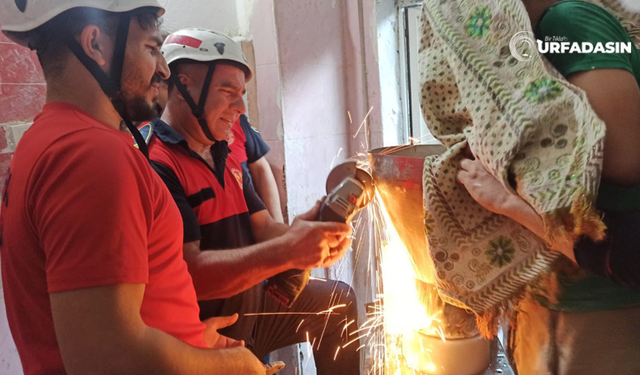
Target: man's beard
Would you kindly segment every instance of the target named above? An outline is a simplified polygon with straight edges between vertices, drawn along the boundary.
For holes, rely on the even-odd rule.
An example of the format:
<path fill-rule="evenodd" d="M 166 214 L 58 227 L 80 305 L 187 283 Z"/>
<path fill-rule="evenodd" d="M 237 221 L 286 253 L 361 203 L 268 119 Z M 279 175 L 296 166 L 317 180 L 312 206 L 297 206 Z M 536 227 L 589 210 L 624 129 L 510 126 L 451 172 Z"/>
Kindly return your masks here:
<path fill-rule="evenodd" d="M 152 120 L 156 118 L 156 111 L 153 104 L 148 102 L 146 96 L 152 85 L 160 82 L 160 77 L 156 74 L 155 74 L 145 90 L 141 92 L 136 92 L 135 88 L 142 83 L 139 79 L 135 80 L 130 79 L 129 81 L 130 85 L 123 85 L 121 93 L 124 104 L 126 114 L 131 121 L 139 122 Z"/>
<path fill-rule="evenodd" d="M 153 106 L 148 103 L 145 96 L 142 95 L 127 97 L 128 95 L 123 94 L 123 98 L 125 105 L 125 111 L 127 115 L 131 121 L 139 122 L 152 120 L 156 118 L 156 111 Z"/>

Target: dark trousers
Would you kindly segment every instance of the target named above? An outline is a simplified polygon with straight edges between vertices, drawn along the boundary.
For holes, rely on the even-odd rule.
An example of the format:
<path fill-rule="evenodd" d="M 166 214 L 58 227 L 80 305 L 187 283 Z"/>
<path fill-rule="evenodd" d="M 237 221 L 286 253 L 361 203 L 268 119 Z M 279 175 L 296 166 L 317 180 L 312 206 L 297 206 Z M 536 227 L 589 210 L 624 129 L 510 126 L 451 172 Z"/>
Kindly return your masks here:
<path fill-rule="evenodd" d="M 356 338 L 358 328 L 356 299 L 354 290 L 345 283 L 332 280 L 320 280 L 312 279 L 300 296 L 289 310 L 268 295 L 263 296 L 260 311 L 248 311 L 242 305 L 237 312 L 241 315 L 249 313 L 263 313 L 254 319 L 241 319 L 233 326 L 221 331 L 221 333 L 238 340 L 245 340 L 247 346 L 258 358 L 262 358 L 271 351 L 308 340 L 313 344 L 314 357 L 318 375 L 358 375 L 360 366 L 358 349 L 360 345 L 357 340 L 343 348 L 343 346 Z M 246 324 L 253 324 L 252 330 L 248 330 Z M 330 307 L 345 305 L 333 309 L 329 312 Z M 271 315 L 268 313 L 285 313 Z M 301 314 L 287 314 L 292 312 Z"/>

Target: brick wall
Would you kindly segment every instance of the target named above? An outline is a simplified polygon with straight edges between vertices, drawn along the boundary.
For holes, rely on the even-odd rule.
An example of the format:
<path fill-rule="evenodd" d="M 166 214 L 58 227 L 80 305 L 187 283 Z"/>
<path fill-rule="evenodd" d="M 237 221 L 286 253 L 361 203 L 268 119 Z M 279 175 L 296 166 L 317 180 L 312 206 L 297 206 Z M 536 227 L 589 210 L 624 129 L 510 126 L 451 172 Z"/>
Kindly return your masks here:
<path fill-rule="evenodd" d="M 4 182 L 6 177 L 9 164 L 15 148 L 15 141 L 13 137 L 12 126 L 31 123 L 34 117 L 41 109 L 45 101 L 46 89 L 44 78 L 35 53 L 12 42 L 0 33 L 0 187 L 4 186 Z"/>

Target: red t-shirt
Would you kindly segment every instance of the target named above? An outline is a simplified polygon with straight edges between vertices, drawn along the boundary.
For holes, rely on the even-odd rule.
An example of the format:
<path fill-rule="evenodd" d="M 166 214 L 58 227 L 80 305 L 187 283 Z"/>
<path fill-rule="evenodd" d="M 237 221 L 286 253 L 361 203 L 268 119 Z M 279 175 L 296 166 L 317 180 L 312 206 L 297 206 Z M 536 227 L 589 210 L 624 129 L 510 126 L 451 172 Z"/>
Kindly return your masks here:
<path fill-rule="evenodd" d="M 20 143 L 13 158 L 10 169 L 11 176 L 2 204 L 3 240 L 1 265 L 8 320 L 26 375 L 65 373 L 55 334 L 48 293 L 124 283 L 145 283 L 146 287 L 140 313 L 144 322 L 194 346 L 204 347 L 204 324 L 200 322 L 196 294 L 182 254 L 182 225 L 179 212 L 167 189 L 141 153 L 134 148 L 130 137 L 94 119 L 71 104 L 51 103 L 46 105 Z"/>
<path fill-rule="evenodd" d="M 240 118 L 233 125 L 230 139 L 228 141 L 229 147 L 231 150 L 230 156 L 234 158 L 238 163 L 245 163 L 248 159 L 245 143 L 246 143 L 247 139 L 243 129 L 240 123 Z"/>
<path fill-rule="evenodd" d="M 228 141 L 229 147 L 232 151 L 230 155 L 248 171 L 248 164 L 252 164 L 262 158 L 271 150 L 262 138 L 257 130 L 251 126 L 246 115 L 241 115 L 232 127 L 232 135 Z"/>

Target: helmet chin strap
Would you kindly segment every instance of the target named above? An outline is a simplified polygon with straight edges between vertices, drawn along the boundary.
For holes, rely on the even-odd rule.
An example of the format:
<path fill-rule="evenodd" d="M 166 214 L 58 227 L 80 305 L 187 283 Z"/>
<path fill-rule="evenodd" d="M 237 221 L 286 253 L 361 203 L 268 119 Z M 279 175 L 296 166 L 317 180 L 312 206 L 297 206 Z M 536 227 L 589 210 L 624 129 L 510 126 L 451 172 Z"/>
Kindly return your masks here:
<path fill-rule="evenodd" d="M 193 115 L 197 120 L 205 136 L 212 142 L 217 142 L 210 131 L 206 120 L 204 108 L 206 103 L 210 86 L 215 68 L 216 63 L 209 63 L 207 72 L 203 84 L 198 103 L 196 104 L 186 88 L 179 79 L 179 75 L 175 68 L 170 78 L 191 109 Z"/>
<path fill-rule="evenodd" d="M 204 134 L 211 141 L 215 143 L 209 148 L 214 162 L 216 178 L 223 188 L 225 187 L 224 174 L 227 158 L 230 151 L 226 140 L 220 141 L 215 139 L 210 131 L 205 117 L 205 113 L 204 109 L 208 95 L 209 90 L 216 64 L 212 62 L 208 64 L 208 68 L 197 105 L 186 88 L 179 79 L 179 75 L 175 68 L 171 75 L 172 81 L 191 109 L 193 115 L 197 120 Z"/>
<path fill-rule="evenodd" d="M 72 35 L 66 34 L 64 40 L 65 44 L 78 59 L 93 76 L 96 80 L 104 93 L 105 93 L 133 136 L 137 144 L 139 149 L 148 160 L 149 157 L 147 144 L 138 130 L 131 121 L 126 109 L 126 104 L 122 98 L 121 87 L 121 79 L 130 24 L 132 17 L 132 13 L 123 13 L 119 18 L 114 50 L 111 67 L 111 77 L 102 70 L 95 60 L 91 59 L 84 51 L 82 47 Z"/>

